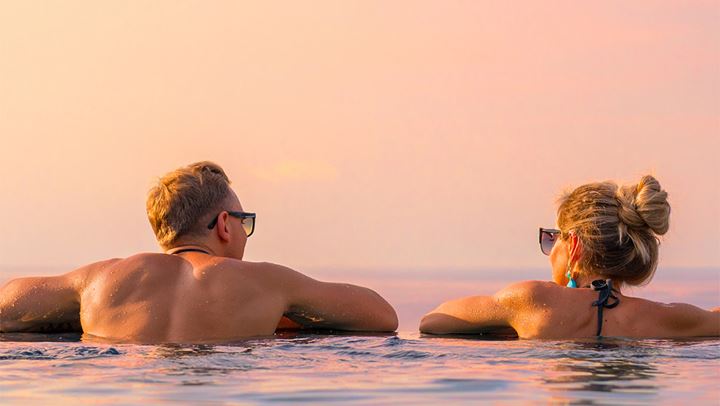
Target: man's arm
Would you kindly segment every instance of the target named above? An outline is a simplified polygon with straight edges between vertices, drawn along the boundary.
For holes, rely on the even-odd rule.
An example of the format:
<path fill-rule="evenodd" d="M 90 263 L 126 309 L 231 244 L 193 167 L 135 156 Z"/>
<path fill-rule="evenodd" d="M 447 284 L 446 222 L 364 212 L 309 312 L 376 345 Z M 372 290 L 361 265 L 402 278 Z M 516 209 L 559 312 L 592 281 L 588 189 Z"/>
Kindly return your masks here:
<path fill-rule="evenodd" d="M 491 296 L 475 296 L 452 300 L 441 304 L 436 309 L 425 315 L 421 321 L 419 329 L 422 333 L 439 334 L 465 334 L 478 333 L 513 334 L 514 323 L 519 311 L 530 300 L 527 293 L 528 287 L 521 283 L 510 286 Z"/>
<path fill-rule="evenodd" d="M 288 268 L 273 264 L 262 264 L 274 287 L 280 288 L 286 302 L 286 317 L 304 327 L 356 331 L 368 331 L 387 332 L 394 331 L 398 325 L 397 315 L 391 305 L 375 292 L 367 288 L 343 283 L 330 283 L 318 281 Z"/>
<path fill-rule="evenodd" d="M 81 331 L 79 313 L 80 307 L 77 292 L 68 282 L 64 275 L 55 277 L 30 277 L 11 280 L 0 289 L 0 332 L 52 332 Z"/>
<path fill-rule="evenodd" d="M 59 332 L 82 331 L 80 323 L 80 292 L 90 271 L 108 264 L 112 260 L 89 265 L 63 275 L 51 277 L 29 277 L 10 280 L 0 290 L 0 332 Z"/>

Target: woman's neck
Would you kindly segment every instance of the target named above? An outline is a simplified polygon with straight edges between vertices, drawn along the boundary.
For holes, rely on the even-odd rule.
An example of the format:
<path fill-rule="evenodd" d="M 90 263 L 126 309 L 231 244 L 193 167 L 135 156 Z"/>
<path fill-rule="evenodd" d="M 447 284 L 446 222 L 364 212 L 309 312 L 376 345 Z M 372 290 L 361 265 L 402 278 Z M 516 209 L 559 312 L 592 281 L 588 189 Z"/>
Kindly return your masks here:
<path fill-rule="evenodd" d="M 592 282 L 596 280 L 600 280 L 613 279 L 606 276 L 599 275 L 596 273 L 584 272 L 580 272 L 576 279 L 577 286 L 581 288 L 585 288 L 590 287 Z M 617 280 L 613 280 L 613 289 L 619 292 L 622 286 L 621 282 Z"/>

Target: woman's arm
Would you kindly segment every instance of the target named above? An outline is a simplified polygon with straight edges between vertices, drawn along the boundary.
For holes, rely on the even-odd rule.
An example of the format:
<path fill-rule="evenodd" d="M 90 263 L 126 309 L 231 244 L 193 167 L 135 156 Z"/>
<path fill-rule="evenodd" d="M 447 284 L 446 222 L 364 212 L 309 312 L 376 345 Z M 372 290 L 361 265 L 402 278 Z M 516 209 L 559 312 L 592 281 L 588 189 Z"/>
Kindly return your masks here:
<path fill-rule="evenodd" d="M 422 318 L 419 328 L 422 333 L 441 334 L 458 334 L 477 333 L 510 327 L 508 309 L 494 296 L 474 296 L 449 301 L 442 304 Z"/>
<path fill-rule="evenodd" d="M 418 330 L 424 333 L 439 334 L 501 333 L 506 334 L 513 328 L 516 332 L 515 322 L 518 318 L 519 313 L 529 306 L 534 282 L 523 282 L 508 287 L 491 296 L 475 296 L 452 300 L 444 303 L 423 317 Z"/>
<path fill-rule="evenodd" d="M 682 303 L 673 303 L 668 305 L 664 305 L 665 308 L 660 319 L 660 324 L 669 332 L 668 336 L 685 336 L 708 337 L 716 337 L 720 336 L 720 308 L 715 308 L 709 311 L 690 304 Z"/>

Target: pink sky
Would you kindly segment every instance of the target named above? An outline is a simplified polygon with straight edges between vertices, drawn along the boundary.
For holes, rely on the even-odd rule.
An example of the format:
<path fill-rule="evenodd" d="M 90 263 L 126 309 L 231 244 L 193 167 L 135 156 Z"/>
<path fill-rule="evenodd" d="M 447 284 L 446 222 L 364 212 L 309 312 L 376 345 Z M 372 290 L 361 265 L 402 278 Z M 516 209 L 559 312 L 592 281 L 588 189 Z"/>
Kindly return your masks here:
<path fill-rule="evenodd" d="M 0 9 L 0 211 L 5 214 L 0 237 L 0 267 L 73 265 L 157 249 L 144 212 L 145 193 L 158 175 L 193 161 L 211 159 L 225 166 L 246 209 L 258 212 L 258 228 L 247 249 L 247 259 L 272 261 L 295 267 L 414 268 L 471 267 L 543 267 L 548 263 L 537 247 L 537 227 L 554 225 L 555 200 L 564 188 L 589 181 L 611 179 L 636 181 L 645 173 L 655 174 L 669 193 L 673 207 L 671 231 L 663 241 L 661 266 L 720 266 L 720 6 L 713 1 L 627 2 L 524 2 L 522 7 L 498 2 L 252 2 L 4 2 Z"/>

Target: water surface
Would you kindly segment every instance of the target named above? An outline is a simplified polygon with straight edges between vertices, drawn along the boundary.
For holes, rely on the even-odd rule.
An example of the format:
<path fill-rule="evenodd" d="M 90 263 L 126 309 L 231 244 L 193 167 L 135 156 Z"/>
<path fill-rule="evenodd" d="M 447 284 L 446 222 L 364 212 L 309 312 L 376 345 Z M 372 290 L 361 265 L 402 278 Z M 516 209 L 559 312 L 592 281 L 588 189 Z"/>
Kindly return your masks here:
<path fill-rule="evenodd" d="M 403 333 L 396 336 L 290 335 L 219 345 L 113 345 L 82 342 L 79 336 L 58 336 L 15 334 L 0 335 L 0 391 L 3 403 L 51 403 L 55 404 L 167 402 L 272 403 L 276 402 L 371 404 L 435 404 L 439 402 L 520 401 L 601 404 L 678 403 L 717 404 L 720 400 L 720 340 L 632 340 L 616 339 L 557 341 L 533 340 L 494 340 L 422 337 L 415 333 Z"/>
<path fill-rule="evenodd" d="M 485 270 L 384 271 L 372 270 L 342 271 L 323 270 L 307 272 L 319 279 L 356 282 L 377 289 L 398 309 L 401 334 L 388 336 L 332 335 L 288 335 L 217 345 L 138 345 L 103 343 L 84 339 L 76 335 L 0 334 L 0 402 L 17 404 L 158 403 L 178 402 L 207 403 L 410 404 L 505 402 L 608 404 L 720 404 L 720 339 L 658 340 L 597 339 L 562 341 L 532 340 L 489 340 L 478 337 L 439 338 L 419 335 L 416 331 L 420 316 L 448 298 L 478 294 L 490 294 L 515 280 L 547 278 L 547 270 Z M 716 269 L 660 269 L 651 285 L 625 293 L 665 302 L 684 301 L 708 308 L 720 305 L 720 272 Z"/>

